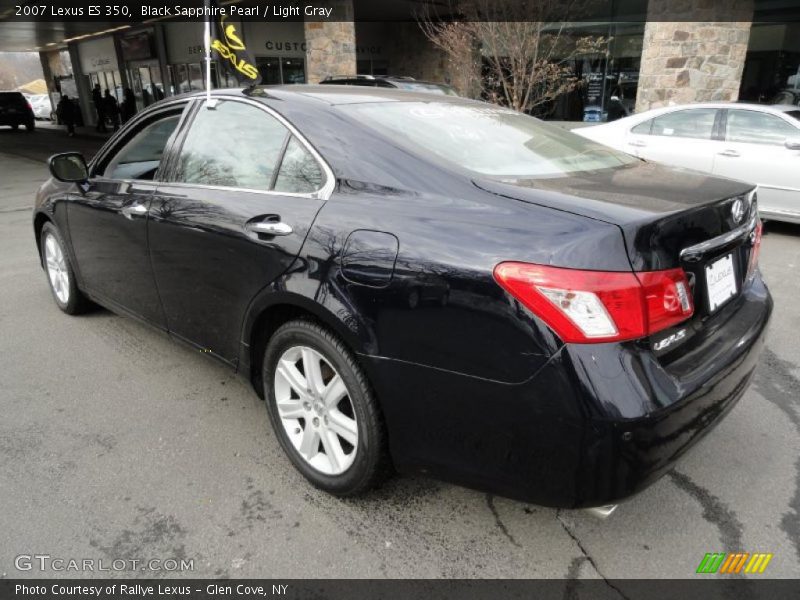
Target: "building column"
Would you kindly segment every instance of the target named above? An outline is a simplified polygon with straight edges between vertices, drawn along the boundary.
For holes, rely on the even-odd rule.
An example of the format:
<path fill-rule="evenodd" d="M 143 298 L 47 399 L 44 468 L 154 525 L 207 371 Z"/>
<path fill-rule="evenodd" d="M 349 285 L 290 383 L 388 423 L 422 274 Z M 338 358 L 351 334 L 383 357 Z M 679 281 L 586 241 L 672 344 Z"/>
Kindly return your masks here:
<path fill-rule="evenodd" d="M 679 3 L 675 0 L 649 0 L 637 94 L 636 112 L 667 105 L 707 101 L 737 101 L 748 44 L 753 13 L 753 0 L 730 0 L 726 3 L 703 0 L 690 0 Z"/>
<path fill-rule="evenodd" d="M 306 66 L 308 83 L 316 84 L 327 76 L 356 74 L 356 50 L 355 27 L 353 16 L 353 0 L 328 0 L 319 4 L 325 7 L 330 7 L 334 9 L 332 14 L 345 21 L 336 22 L 318 21 L 305 21 L 304 26 L 306 45 Z"/>
<path fill-rule="evenodd" d="M 96 122 L 96 117 L 94 113 L 91 93 L 92 91 L 87 77 L 84 76 L 80 59 L 77 43 L 73 42 L 68 44 L 68 50 L 73 69 L 73 76 L 78 94 L 78 102 L 81 113 L 81 123 L 85 126 L 93 126 Z"/>

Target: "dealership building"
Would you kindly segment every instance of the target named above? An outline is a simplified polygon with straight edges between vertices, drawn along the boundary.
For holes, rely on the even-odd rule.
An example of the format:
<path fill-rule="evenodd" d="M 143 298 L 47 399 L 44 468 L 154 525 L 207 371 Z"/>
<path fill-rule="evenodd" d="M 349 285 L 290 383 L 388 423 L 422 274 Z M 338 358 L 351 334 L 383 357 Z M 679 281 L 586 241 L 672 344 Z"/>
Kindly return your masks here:
<path fill-rule="evenodd" d="M 571 20 L 565 28 L 576 35 L 597 36 L 608 40 L 603 50 L 575 61 L 575 73 L 584 83 L 572 96 L 552 107 L 549 117 L 563 119 L 581 119 L 587 105 L 606 107 L 612 97 L 622 98 L 638 111 L 666 104 L 713 100 L 768 101 L 780 92 L 796 90 L 800 99 L 800 7 L 795 0 L 619 0 L 625 15 L 612 13 L 607 21 Z M 95 120 L 90 91 L 98 83 L 121 100 L 124 88 L 132 89 L 139 109 L 161 98 L 205 87 L 203 23 L 157 19 L 135 24 L 115 23 L 59 23 L 0 21 L 0 51 L 39 51 L 46 81 L 55 99 L 60 91 L 79 98 L 84 123 L 91 124 Z M 257 64 L 264 84 L 315 83 L 328 76 L 351 74 L 405 76 L 448 83 L 467 94 L 445 55 L 428 40 L 413 16 L 421 14 L 426 0 L 332 0 L 315 4 L 332 6 L 338 21 L 233 21 Z M 236 85 L 214 61 L 210 76 L 214 88 Z M 718 4 L 725 7 L 724 18 L 715 12 Z"/>

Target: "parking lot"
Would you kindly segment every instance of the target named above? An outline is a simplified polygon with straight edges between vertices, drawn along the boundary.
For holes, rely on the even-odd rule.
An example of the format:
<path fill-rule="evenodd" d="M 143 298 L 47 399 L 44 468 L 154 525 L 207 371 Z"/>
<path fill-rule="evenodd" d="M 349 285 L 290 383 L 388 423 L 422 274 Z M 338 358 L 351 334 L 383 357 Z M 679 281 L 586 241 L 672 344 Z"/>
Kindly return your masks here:
<path fill-rule="evenodd" d="M 536 578 L 540 577 L 625 578 L 691 578 L 706 552 L 773 552 L 766 576 L 800 578 L 800 226 L 768 223 L 760 262 L 777 304 L 768 341 L 753 385 L 733 412 L 662 480 L 622 505 L 604 522 L 582 511 L 560 511 L 512 501 L 423 478 L 398 477 L 367 497 L 340 501 L 310 487 L 284 456 L 270 428 L 263 404 L 251 389 L 224 366 L 137 323 L 102 310 L 80 317 L 67 317 L 56 308 L 37 260 L 30 215 L 34 190 L 48 176 L 44 160 L 54 152 L 78 149 L 90 154 L 101 142 L 92 138 L 67 138 L 61 131 L 41 129 L 32 134 L 0 130 L 0 507 L 0 577 L 58 577 L 58 571 L 17 571 L 14 558 L 22 554 L 45 554 L 66 559 L 190 559 L 194 570 L 175 573 L 129 570 L 118 576 L 270 577 L 293 578 L 427 577 Z"/>

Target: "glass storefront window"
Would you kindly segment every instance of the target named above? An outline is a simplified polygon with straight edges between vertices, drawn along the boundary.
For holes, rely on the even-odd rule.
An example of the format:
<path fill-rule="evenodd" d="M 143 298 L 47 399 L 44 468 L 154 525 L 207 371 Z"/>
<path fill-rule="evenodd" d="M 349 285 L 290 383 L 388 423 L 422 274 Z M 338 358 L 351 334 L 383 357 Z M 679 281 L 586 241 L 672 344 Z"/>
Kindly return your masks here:
<path fill-rule="evenodd" d="M 388 75 L 388 61 L 384 60 L 366 59 L 357 60 L 356 74 L 366 75 L 383 76 Z"/>
<path fill-rule="evenodd" d="M 203 70 L 200 63 L 192 63 L 188 65 L 189 79 L 189 85 L 191 90 L 200 90 L 204 89 L 204 81 Z"/>
<path fill-rule="evenodd" d="M 167 95 L 171 96 L 176 94 L 176 88 L 174 66 L 172 65 L 166 65 L 167 83 Z"/>
<path fill-rule="evenodd" d="M 179 94 L 190 91 L 188 70 L 186 64 L 175 65 L 175 83 L 176 93 Z"/>
<path fill-rule="evenodd" d="M 280 59 L 276 57 L 256 57 L 256 63 L 262 78 L 262 84 L 269 85 L 282 83 L 280 72 Z"/>
<path fill-rule="evenodd" d="M 256 63 L 262 78 L 262 84 L 267 85 L 299 83 L 306 83 L 305 70 L 305 60 L 301 58 L 256 57 Z"/>
<path fill-rule="evenodd" d="M 304 63 L 304 59 L 300 58 L 290 58 L 286 59 L 282 59 L 282 75 L 283 83 L 292 84 L 301 84 L 306 82 Z"/>

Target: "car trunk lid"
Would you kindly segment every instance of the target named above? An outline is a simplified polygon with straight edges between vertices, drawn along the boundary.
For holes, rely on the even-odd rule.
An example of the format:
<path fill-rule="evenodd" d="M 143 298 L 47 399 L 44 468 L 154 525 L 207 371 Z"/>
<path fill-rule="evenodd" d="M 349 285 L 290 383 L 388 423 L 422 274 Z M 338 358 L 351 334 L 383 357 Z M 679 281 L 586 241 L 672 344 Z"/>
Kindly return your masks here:
<path fill-rule="evenodd" d="M 732 268 L 737 295 L 744 285 L 752 247 L 757 216 L 752 185 L 713 177 L 694 171 L 678 170 L 644 162 L 640 162 L 624 167 L 593 172 L 583 172 L 561 177 L 520 180 L 475 179 L 474 184 L 487 191 L 506 197 L 584 216 L 615 225 L 621 229 L 630 263 L 634 271 L 656 271 L 681 267 L 686 271 L 693 294 L 696 318 L 704 319 L 726 302 L 723 278 L 729 281 Z"/>

